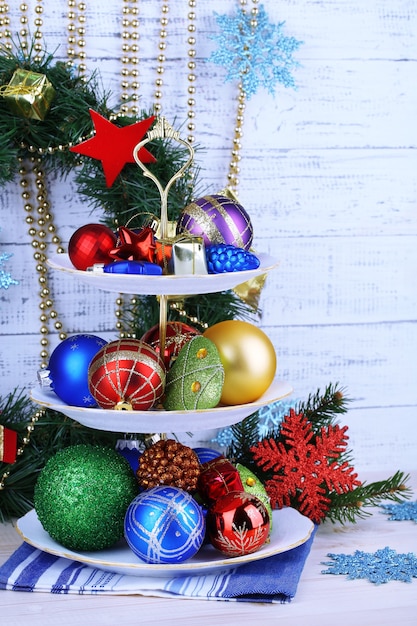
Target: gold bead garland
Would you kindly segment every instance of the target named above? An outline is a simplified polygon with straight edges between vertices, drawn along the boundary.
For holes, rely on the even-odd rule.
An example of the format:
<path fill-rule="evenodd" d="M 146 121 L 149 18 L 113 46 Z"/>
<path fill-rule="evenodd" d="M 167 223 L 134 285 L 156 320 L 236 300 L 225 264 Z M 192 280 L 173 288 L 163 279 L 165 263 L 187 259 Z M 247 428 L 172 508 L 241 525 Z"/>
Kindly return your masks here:
<path fill-rule="evenodd" d="M 232 192 L 236 193 L 239 183 L 240 166 L 241 156 L 241 141 L 243 134 L 244 115 L 246 104 L 246 95 L 241 80 L 238 85 L 237 108 L 234 129 L 234 135 L 227 179 L 228 181 L 228 187 Z M 251 28 L 254 29 L 257 27 L 257 18 L 259 11 L 257 5 L 259 0 L 252 0 L 251 17 Z M 241 10 L 246 13 L 247 0 L 240 0 Z"/>
<path fill-rule="evenodd" d="M 188 64 L 187 64 L 189 72 L 188 77 L 188 101 L 187 99 L 188 110 L 187 114 L 188 118 L 187 128 L 189 133 L 187 139 L 188 143 L 193 144 L 195 140 L 194 131 L 195 133 L 195 97 L 196 89 L 195 85 L 196 77 L 196 47 L 195 49 L 196 41 L 196 27 L 195 22 L 196 18 L 196 14 L 194 10 L 196 6 L 196 0 L 189 0 L 188 4 L 189 8 L 188 17 L 189 22 L 187 29 L 189 34 L 187 41 L 189 47 L 188 50 Z"/>
<path fill-rule="evenodd" d="M 155 102 L 154 107 L 155 113 L 159 115 L 161 113 L 162 105 L 161 101 L 162 97 L 162 92 L 163 80 L 162 76 L 164 72 L 164 66 L 166 59 L 165 53 L 167 44 L 166 41 L 167 37 L 167 33 L 169 5 L 167 0 L 163 0 L 162 8 L 161 10 L 162 14 L 160 20 L 159 42 L 158 47 L 159 53 L 157 58 L 158 64 L 156 69 L 157 77 L 155 81 L 155 85 L 156 89 L 154 93 Z"/>
<path fill-rule="evenodd" d="M 73 68 L 78 57 L 80 62 L 77 68 L 79 74 L 84 83 L 87 79 L 85 75 L 87 70 L 86 63 L 86 50 L 85 52 L 86 42 L 85 38 L 86 32 L 85 26 L 86 20 L 86 5 L 83 1 L 77 4 L 76 0 L 68 0 L 68 36 L 67 41 L 68 45 L 67 49 L 68 65 Z"/>
<path fill-rule="evenodd" d="M 11 38 L 12 36 L 10 28 L 9 5 L 2 0 L 0 3 L 0 28 L 2 29 L 0 32 L 0 41 L 4 48 L 11 51 L 12 47 Z"/>
<path fill-rule="evenodd" d="M 41 323 L 40 332 L 41 356 L 40 369 L 46 369 L 49 359 L 49 326 L 53 323 L 55 330 L 59 332 L 59 340 L 65 339 L 67 335 L 64 331 L 55 309 L 48 282 L 48 272 L 46 264 L 47 259 L 48 235 L 51 239 L 51 243 L 56 245 L 58 254 L 64 252 L 60 239 L 56 232 L 47 192 L 45 176 L 41 157 L 32 156 L 29 163 L 19 158 L 20 185 L 23 190 L 21 194 L 26 214 L 25 222 L 29 227 L 28 233 L 32 240 L 33 255 L 40 289 L 39 294 L 39 307 L 41 312 L 39 319 Z M 35 191 L 36 197 L 36 212 L 39 217 L 35 217 L 35 208 L 31 201 Z"/>
<path fill-rule="evenodd" d="M 121 109 L 121 114 L 129 114 L 136 115 L 140 112 L 137 103 L 139 96 L 138 92 L 140 87 L 139 78 L 139 70 L 138 66 L 139 62 L 138 56 L 139 48 L 139 18 L 138 20 L 139 10 L 137 4 L 137 0 L 123 0 L 122 37 L 122 80 L 121 84 L 122 90 L 121 99 L 123 103 Z M 129 105 L 130 100 L 134 103 Z M 128 82 L 131 77 L 132 81 Z"/>
<path fill-rule="evenodd" d="M 31 436 L 37 422 L 45 413 L 45 409 L 40 409 L 33 415 L 26 428 L 26 434 L 22 440 L 22 444 L 18 448 L 16 453 L 17 457 L 15 462 L 8 465 L 13 466 L 16 462 L 18 457 L 22 455 L 27 445 L 29 444 Z M 5 488 L 5 480 L 9 477 L 10 473 L 10 469 L 7 469 L 2 475 L 0 481 L 0 491 Z"/>

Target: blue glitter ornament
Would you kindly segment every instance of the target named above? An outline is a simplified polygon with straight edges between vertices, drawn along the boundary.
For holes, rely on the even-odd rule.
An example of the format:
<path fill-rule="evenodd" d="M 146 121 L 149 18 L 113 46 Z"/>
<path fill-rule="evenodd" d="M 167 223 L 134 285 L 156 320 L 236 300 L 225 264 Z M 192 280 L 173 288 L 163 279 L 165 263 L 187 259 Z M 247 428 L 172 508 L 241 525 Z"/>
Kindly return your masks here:
<path fill-rule="evenodd" d="M 299 65 L 292 56 L 294 51 L 298 49 L 302 42 L 297 40 L 293 37 L 284 36 L 282 32 L 285 23 L 271 24 L 264 7 L 260 5 L 256 19 L 256 26 L 253 25 L 253 17 L 250 12 L 239 10 L 236 16 L 232 17 L 216 14 L 216 20 L 221 30 L 221 34 L 212 37 L 218 44 L 218 49 L 212 53 L 208 60 L 219 65 L 223 65 L 228 71 L 226 81 L 241 81 L 247 100 L 256 93 L 260 86 L 264 87 L 270 94 L 274 95 L 276 83 L 280 83 L 287 87 L 295 87 L 295 82 L 290 69 Z"/>
<path fill-rule="evenodd" d="M 205 535 L 205 520 L 202 509 L 193 497 L 187 492 L 175 487 L 167 486 L 158 486 L 141 493 L 132 501 L 127 510 L 124 523 L 126 540 L 130 548 L 140 559 L 150 564 L 176 564 L 181 563 L 194 556 L 202 545 Z"/>
<path fill-rule="evenodd" d="M 386 547 L 373 553 L 367 553 L 357 550 L 351 555 L 329 553 L 327 556 L 331 558 L 334 562 L 323 562 L 322 565 L 330 565 L 329 569 L 321 571 L 324 574 L 345 574 L 349 580 L 358 579 L 367 579 L 371 582 L 377 584 L 387 583 L 392 580 L 407 582 L 412 582 L 412 579 L 417 577 L 417 556 L 412 553 L 407 553 L 401 554 L 392 549 Z"/>
<path fill-rule="evenodd" d="M 87 334 L 78 334 L 63 340 L 55 349 L 51 355 L 47 370 L 41 370 L 38 374 L 40 380 L 43 385 L 49 385 L 61 400 L 69 405 L 90 408 L 96 406 L 96 402 L 90 393 L 88 385 L 88 368 L 92 359 L 107 342 L 98 336 Z"/>
<path fill-rule="evenodd" d="M 222 244 L 216 244 L 206 248 L 206 256 L 208 272 L 212 274 L 250 270 L 259 268 L 260 263 L 259 259 L 253 254 L 247 251 L 232 245 Z"/>

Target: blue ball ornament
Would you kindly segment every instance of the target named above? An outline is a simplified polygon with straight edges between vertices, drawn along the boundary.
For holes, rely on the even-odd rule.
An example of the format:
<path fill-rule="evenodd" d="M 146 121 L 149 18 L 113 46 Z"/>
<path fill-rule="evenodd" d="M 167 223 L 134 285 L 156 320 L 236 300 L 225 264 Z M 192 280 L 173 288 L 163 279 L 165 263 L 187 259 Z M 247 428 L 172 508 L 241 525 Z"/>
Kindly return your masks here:
<path fill-rule="evenodd" d="M 141 493 L 132 501 L 127 510 L 124 523 L 125 538 L 130 548 L 140 559 L 150 564 L 179 564 L 194 556 L 200 548 L 204 540 L 205 534 L 205 519 L 201 507 L 189 493 L 181 489 L 170 486 L 158 486 Z"/>
<path fill-rule="evenodd" d="M 203 447 L 198 447 L 193 449 L 197 456 L 201 464 L 203 464 L 219 457 L 222 453 L 218 451 L 211 448 Z"/>
<path fill-rule="evenodd" d="M 70 405 L 89 408 L 96 406 L 96 402 L 89 391 L 88 382 L 88 370 L 90 362 L 95 355 L 107 342 L 97 336 L 88 334 L 77 334 L 62 341 L 55 349 L 50 358 L 47 373 L 49 377 L 50 387 L 62 401 Z"/>

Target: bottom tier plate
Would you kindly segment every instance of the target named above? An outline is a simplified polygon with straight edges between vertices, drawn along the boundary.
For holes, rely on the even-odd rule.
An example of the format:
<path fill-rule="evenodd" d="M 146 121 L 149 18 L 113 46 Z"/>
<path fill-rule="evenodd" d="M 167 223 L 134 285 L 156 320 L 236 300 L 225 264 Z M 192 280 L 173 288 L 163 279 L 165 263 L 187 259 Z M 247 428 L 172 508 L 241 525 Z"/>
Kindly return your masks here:
<path fill-rule="evenodd" d="M 35 547 L 51 554 L 77 561 L 102 570 L 133 576 L 162 577 L 174 577 L 188 575 L 196 575 L 231 569 L 243 564 L 262 559 L 290 550 L 306 542 L 312 533 L 314 526 L 311 520 L 290 507 L 279 510 L 273 511 L 273 525 L 269 542 L 256 552 L 251 554 L 232 558 L 225 558 L 223 554 L 216 550 L 210 545 L 204 545 L 194 557 L 185 563 L 173 565 L 161 564 L 147 564 L 139 560 L 130 549 L 124 540 L 120 542 L 113 548 L 96 552 L 75 552 L 65 548 L 53 540 L 43 528 L 39 521 L 35 510 L 30 511 L 17 521 L 17 529 L 23 540 Z"/>
<path fill-rule="evenodd" d="M 261 407 L 283 399 L 291 394 L 293 390 L 290 384 L 284 381 L 274 381 L 268 389 L 257 401 L 248 404 L 229 406 L 219 406 L 213 409 L 209 409 L 190 411 L 165 411 L 161 410 L 139 411 L 128 411 L 110 410 L 72 406 L 65 403 L 51 390 L 40 387 L 36 387 L 31 390 L 31 400 L 44 407 L 61 412 L 85 426 L 101 430 L 117 432 L 136 433 L 177 432 L 199 431 L 225 427 L 236 423 L 255 412 Z"/>

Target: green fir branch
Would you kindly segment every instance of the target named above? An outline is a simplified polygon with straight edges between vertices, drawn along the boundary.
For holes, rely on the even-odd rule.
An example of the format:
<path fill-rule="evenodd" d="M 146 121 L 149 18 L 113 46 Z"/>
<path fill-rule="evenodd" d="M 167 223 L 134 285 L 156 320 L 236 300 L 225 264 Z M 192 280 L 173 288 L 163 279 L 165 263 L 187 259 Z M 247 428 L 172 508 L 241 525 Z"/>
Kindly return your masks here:
<path fill-rule="evenodd" d="M 46 52 L 42 52 L 38 61 L 32 46 L 27 52 L 16 44 L 11 51 L 0 45 L 0 85 L 8 85 L 15 70 L 21 69 L 45 75 L 55 89 L 55 96 L 44 120 L 28 119 L 13 112 L 4 97 L 0 97 L 0 162 L 5 160 L 8 152 L 10 164 L 0 171 L 0 184 L 4 184 L 17 170 L 16 157 L 31 157 L 35 153 L 42 156 L 43 163 L 52 171 L 56 171 L 64 175 L 69 173 L 79 161 L 79 155 L 69 151 L 70 146 L 90 136 L 93 128 L 89 110 L 91 108 L 105 115 L 109 113 L 107 102 L 109 95 L 101 92 L 97 72 L 85 80 L 64 62 L 55 62 L 54 56 Z"/>
<path fill-rule="evenodd" d="M 306 400 L 299 403 L 295 408 L 296 413 L 303 413 L 312 424 L 313 428 L 316 433 L 320 432 L 321 428 L 334 423 L 337 416 L 345 414 L 348 409 L 348 405 L 351 400 L 344 394 L 345 390 L 339 386 L 339 383 L 330 383 L 323 392 L 320 388 L 314 393 L 310 394 Z"/>
<path fill-rule="evenodd" d="M 387 501 L 401 502 L 412 497 L 412 489 L 406 484 L 410 476 L 398 470 L 394 475 L 384 480 L 368 483 L 362 483 L 362 485 L 347 493 L 339 494 L 333 492 L 327 495 L 331 501 L 329 511 L 325 518 L 333 523 L 337 522 L 344 523 L 348 522 L 353 523 L 358 519 L 366 518 L 373 513 L 366 508 L 377 506 L 382 502 Z"/>

